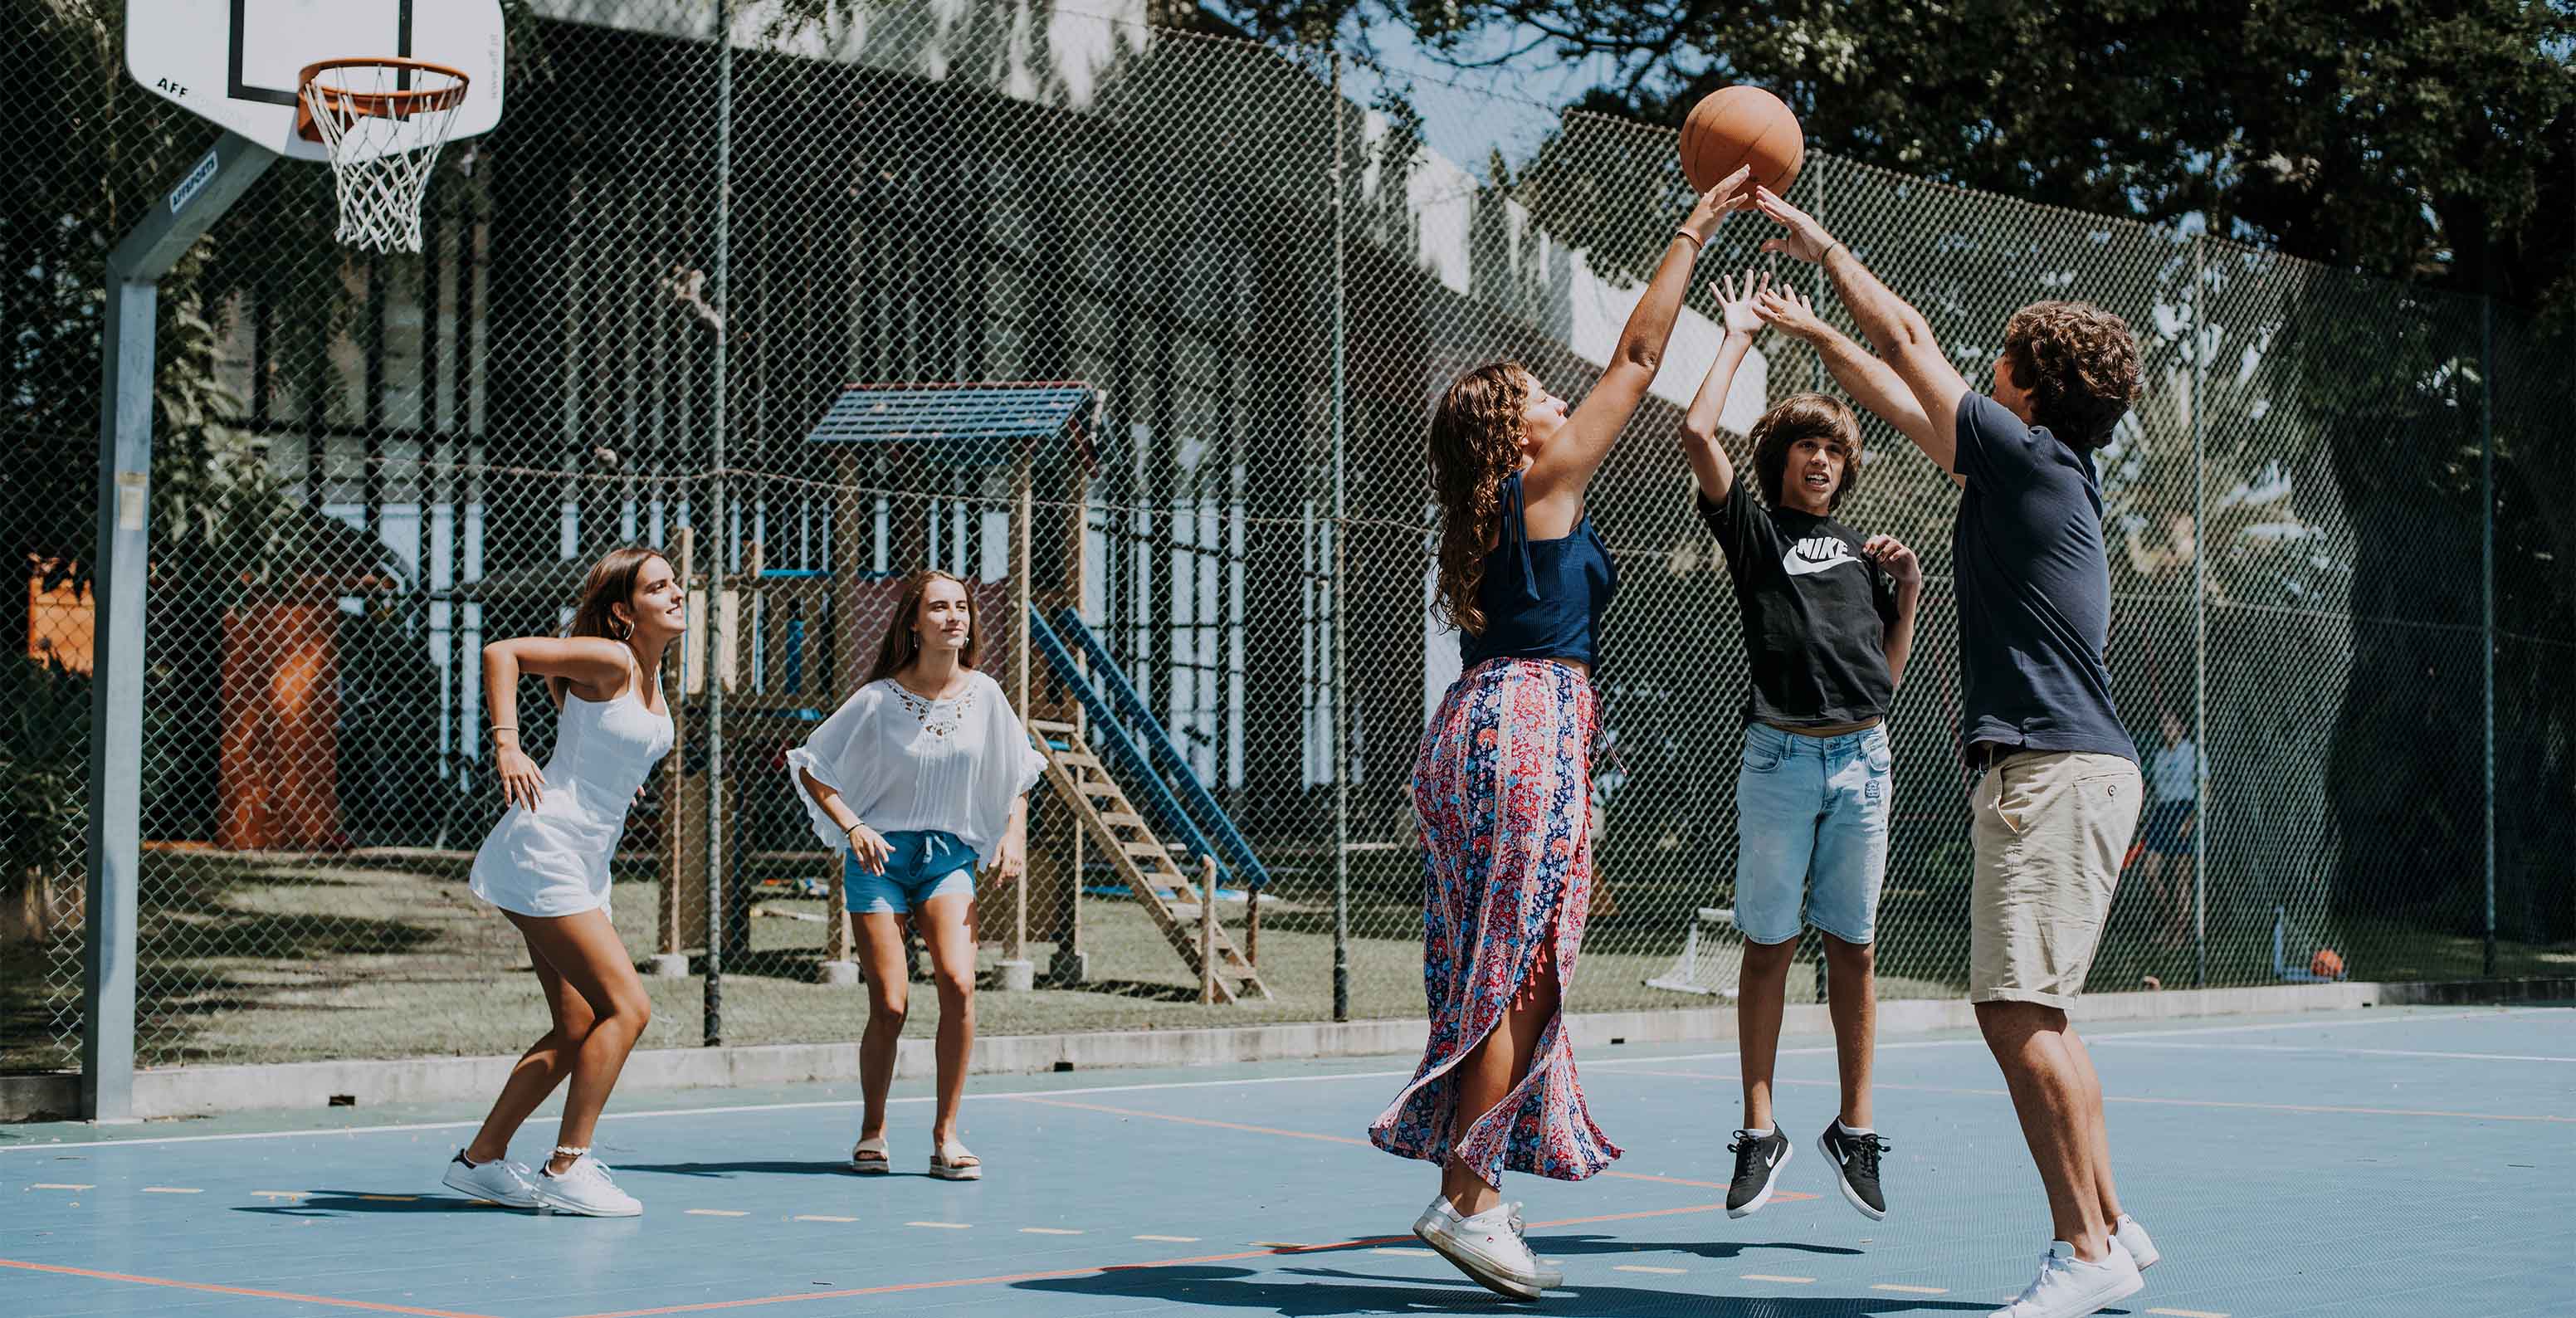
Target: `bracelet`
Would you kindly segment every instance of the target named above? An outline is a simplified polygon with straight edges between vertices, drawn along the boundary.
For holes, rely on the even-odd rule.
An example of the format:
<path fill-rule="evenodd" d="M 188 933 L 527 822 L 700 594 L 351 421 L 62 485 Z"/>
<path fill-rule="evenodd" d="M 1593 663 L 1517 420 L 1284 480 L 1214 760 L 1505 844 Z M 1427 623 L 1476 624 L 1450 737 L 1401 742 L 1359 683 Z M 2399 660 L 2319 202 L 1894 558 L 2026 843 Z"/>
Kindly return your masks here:
<path fill-rule="evenodd" d="M 1690 232 L 1685 225 L 1675 229 L 1675 236 L 1682 238 L 1691 242 L 1695 248 L 1704 248 L 1705 239 Z"/>
<path fill-rule="evenodd" d="M 863 820 L 844 829 L 844 835 L 846 841 L 851 834 L 866 827 Z"/>

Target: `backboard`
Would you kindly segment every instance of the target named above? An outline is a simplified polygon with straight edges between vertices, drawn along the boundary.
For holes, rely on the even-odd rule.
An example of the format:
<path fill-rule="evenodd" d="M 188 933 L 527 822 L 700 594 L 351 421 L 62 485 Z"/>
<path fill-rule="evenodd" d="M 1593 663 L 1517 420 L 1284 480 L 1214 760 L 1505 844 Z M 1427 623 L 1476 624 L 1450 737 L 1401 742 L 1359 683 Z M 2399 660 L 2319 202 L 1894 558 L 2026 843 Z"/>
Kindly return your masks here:
<path fill-rule="evenodd" d="M 498 0 L 126 0 L 128 71 L 141 86 L 284 157 L 317 161 L 328 158 L 324 146 L 296 133 L 298 75 L 305 65 L 325 59 L 359 56 L 397 56 L 447 65 L 467 74 L 471 85 L 447 135 L 454 139 L 486 133 L 498 123 L 504 102 L 504 37 Z"/>

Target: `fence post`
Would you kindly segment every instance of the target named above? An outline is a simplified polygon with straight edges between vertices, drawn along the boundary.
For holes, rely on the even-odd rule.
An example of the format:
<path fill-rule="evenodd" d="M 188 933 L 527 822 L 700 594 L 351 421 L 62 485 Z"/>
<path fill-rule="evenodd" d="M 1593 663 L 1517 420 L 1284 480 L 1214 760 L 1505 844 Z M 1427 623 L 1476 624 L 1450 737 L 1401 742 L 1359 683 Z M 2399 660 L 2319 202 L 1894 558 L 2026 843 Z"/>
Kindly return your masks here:
<path fill-rule="evenodd" d="M 2205 364 L 2210 338 L 2203 316 L 2205 304 L 2205 235 L 2192 238 L 2191 361 L 2190 405 L 2193 449 L 2194 499 L 2193 613 L 2195 636 L 2194 713 L 2192 723 L 2194 751 L 2194 816 L 2192 828 L 2193 923 L 2196 987 L 2207 987 L 2209 980 L 2206 937 L 2207 845 L 2211 822 L 2207 714 L 2207 616 L 2206 559 L 2212 543 L 2207 520 L 2205 428 Z"/>
<path fill-rule="evenodd" d="M 1332 568 L 1330 624 L 1332 644 L 1331 737 L 1333 884 L 1332 1020 L 1347 1021 L 1350 1015 L 1348 750 L 1347 619 L 1344 596 L 1347 524 L 1344 256 L 1345 228 L 1342 55 L 1333 49 L 1331 94 L 1333 157 L 1331 172 L 1332 273 L 1330 365 L 1331 384 Z"/>
<path fill-rule="evenodd" d="M 703 983 L 703 1045 L 711 1047 L 722 1044 L 722 966 L 726 927 L 722 758 L 726 639 L 722 604 L 731 546 L 726 493 L 728 318 L 718 315 L 713 347 L 709 509 L 709 581 L 706 635 L 708 640 L 706 802 L 707 888 L 705 977 Z M 717 51 L 716 106 L 716 202 L 713 267 L 709 300 L 721 313 L 729 296 L 730 134 L 732 68 L 729 0 L 717 0 L 713 10 Z"/>
<path fill-rule="evenodd" d="M 2484 910 L 2483 974 L 2492 979 L 2498 972 L 2496 877 L 2495 765 L 2496 761 L 2495 712 L 2496 598 L 2494 552 L 2495 501 L 2493 484 L 2492 383 L 2492 295 L 2482 293 L 2480 301 L 2481 348 L 2480 367 L 2481 403 L 2481 501 L 2483 615 L 2481 632 L 2483 688 Z"/>

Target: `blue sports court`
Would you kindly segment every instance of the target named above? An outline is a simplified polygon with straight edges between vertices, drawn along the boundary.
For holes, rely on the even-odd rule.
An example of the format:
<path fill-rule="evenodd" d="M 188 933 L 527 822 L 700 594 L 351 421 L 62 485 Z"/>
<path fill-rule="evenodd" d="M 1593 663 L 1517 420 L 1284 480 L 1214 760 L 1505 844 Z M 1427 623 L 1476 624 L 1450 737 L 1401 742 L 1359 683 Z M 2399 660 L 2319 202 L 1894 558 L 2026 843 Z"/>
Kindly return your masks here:
<path fill-rule="evenodd" d="M 620 1094 L 601 1130 L 602 1153 L 648 1211 L 628 1221 L 540 1217 L 465 1201 L 438 1186 L 439 1166 L 475 1119 L 469 1110 L 229 1118 L 100 1133 L 87 1125 L 9 1127 L 0 1139 L 0 1271 L 12 1318 L 158 1313 L 203 1318 L 367 1312 L 500 1318 L 626 1318 L 675 1313 L 1125 1315 L 1488 1312 L 1518 1308 L 1475 1287 L 1405 1233 L 1433 1177 L 1366 1146 L 1362 1133 L 1411 1060 L 1388 1058 L 1234 1068 L 978 1078 L 965 1129 L 991 1170 L 981 1184 L 922 1176 L 929 1105 L 920 1087 L 898 1088 L 894 1176 L 862 1180 L 843 1171 L 858 1096 L 841 1088 Z M 2166 1255 L 2125 1312 L 2184 1318 L 2448 1314 L 2492 1318 L 2567 1312 L 2576 1237 L 2576 1010 L 2419 1008 L 2105 1026 L 2094 1032 L 2124 1199 Z M 1579 1185 L 1512 1177 L 1535 1248 L 1568 1276 L 1539 1308 L 1562 1314 L 1799 1317 L 1987 1313 L 2025 1282 L 2047 1233 L 2036 1182 L 1993 1065 L 1972 1035 L 1885 1039 L 1877 1069 L 1893 1214 L 1872 1224 L 1835 1199 L 1811 1143 L 1833 1100 L 1833 1054 L 1824 1038 L 1785 1040 L 1779 1110 L 1801 1148 L 1772 1207 L 1735 1222 L 1722 1209 L 1737 1088 L 1733 1055 L 1717 1046 L 1593 1047 L 1582 1070 L 1598 1119 L 1628 1151 L 1607 1176 Z"/>

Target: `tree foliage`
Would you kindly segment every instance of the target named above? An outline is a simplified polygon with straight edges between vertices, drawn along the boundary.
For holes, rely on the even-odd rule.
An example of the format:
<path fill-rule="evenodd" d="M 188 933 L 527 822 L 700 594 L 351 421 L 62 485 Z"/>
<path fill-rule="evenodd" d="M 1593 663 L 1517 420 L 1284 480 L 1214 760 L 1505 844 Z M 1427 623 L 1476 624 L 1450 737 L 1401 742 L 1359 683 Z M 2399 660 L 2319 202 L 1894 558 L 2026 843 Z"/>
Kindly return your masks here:
<path fill-rule="evenodd" d="M 1400 24 L 1451 61 L 1506 71 L 1518 60 L 1606 59 L 1618 72 L 1579 105 L 1675 125 L 1704 93 L 1749 82 L 1778 92 L 1800 116 L 1811 149 L 2017 198 L 2160 222 L 2202 216 L 2212 231 L 2334 266 L 2445 285 L 2576 316 L 2576 3 L 2566 0 L 2113 0 L 2074 6 L 2027 0 L 1742 0 L 1218 0 L 1221 13 L 1269 36 L 1320 39 L 1355 22 Z"/>

